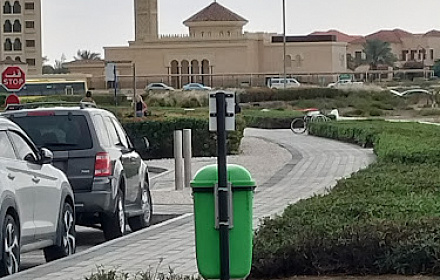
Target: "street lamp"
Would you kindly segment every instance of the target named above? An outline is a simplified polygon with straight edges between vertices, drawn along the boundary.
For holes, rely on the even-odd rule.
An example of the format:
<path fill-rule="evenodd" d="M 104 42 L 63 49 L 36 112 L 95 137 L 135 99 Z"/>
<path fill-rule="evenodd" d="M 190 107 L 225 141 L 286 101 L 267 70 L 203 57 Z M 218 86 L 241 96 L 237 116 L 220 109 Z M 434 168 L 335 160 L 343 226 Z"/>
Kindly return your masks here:
<path fill-rule="evenodd" d="M 284 84 L 284 89 L 286 89 L 286 34 L 285 11 L 285 0 L 282 0 L 283 19 L 283 67 L 284 81 L 283 86 Z"/>

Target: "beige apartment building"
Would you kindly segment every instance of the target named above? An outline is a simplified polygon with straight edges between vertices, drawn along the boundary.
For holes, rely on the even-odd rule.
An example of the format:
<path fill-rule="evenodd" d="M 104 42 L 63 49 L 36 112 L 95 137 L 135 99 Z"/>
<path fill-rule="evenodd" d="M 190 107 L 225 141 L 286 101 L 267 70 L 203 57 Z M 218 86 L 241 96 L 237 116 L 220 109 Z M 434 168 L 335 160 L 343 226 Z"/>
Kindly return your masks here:
<path fill-rule="evenodd" d="M 230 86 L 239 84 L 256 85 L 264 85 L 266 77 L 284 75 L 283 59 L 284 49 L 283 36 L 264 32 L 252 33 L 243 30 L 248 21 L 215 1 L 182 23 L 188 27 L 188 34 L 164 35 L 158 33 L 158 19 L 157 0 L 135 0 L 135 40 L 128 42 L 128 46 L 120 47 L 105 47 L 105 60 L 118 62 L 118 71 L 123 87 L 130 86 L 133 69 L 132 65 L 135 64 L 137 88 L 143 88 L 149 82 L 162 81 L 178 88 L 189 82 L 199 82 L 212 86 Z M 346 72 L 346 42 L 338 42 L 334 36 L 321 35 L 317 36 L 287 36 L 285 61 L 287 75 L 314 74 L 326 74 Z M 74 61 L 66 65 L 72 73 L 81 73 L 94 74 L 93 87 L 100 88 L 106 84 L 102 81 L 104 62 L 92 62 Z"/>
<path fill-rule="evenodd" d="M 0 37 L 2 44 L 0 50 L 0 64 L 22 64 L 27 71 L 27 75 L 41 75 L 42 71 L 42 53 L 41 30 L 41 0 L 0 0 L 1 10 L 0 16 L 1 28 Z"/>

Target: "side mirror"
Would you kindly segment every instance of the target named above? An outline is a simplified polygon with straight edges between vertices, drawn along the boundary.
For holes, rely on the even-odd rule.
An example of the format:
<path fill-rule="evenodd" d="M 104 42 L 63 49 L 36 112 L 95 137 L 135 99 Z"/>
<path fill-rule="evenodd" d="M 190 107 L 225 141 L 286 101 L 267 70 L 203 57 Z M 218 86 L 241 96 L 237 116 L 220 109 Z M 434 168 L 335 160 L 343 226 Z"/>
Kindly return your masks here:
<path fill-rule="evenodd" d="M 149 150 L 150 146 L 150 145 L 149 141 L 147 137 L 144 137 L 142 138 L 145 146 L 146 151 L 147 150 Z"/>
<path fill-rule="evenodd" d="M 51 164 L 53 161 L 53 153 L 49 150 L 45 148 L 41 148 L 40 151 L 40 164 Z"/>

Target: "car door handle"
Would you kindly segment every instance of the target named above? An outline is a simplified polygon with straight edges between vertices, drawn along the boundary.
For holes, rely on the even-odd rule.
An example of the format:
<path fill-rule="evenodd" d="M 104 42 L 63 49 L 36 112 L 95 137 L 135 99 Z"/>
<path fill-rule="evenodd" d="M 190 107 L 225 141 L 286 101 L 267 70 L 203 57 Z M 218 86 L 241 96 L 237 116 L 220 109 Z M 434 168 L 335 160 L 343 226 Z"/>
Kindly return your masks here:
<path fill-rule="evenodd" d="M 7 176 L 10 180 L 14 180 L 15 178 L 16 177 L 12 174 L 10 172 Z"/>
<path fill-rule="evenodd" d="M 40 178 L 36 177 L 33 177 L 32 180 L 33 182 L 38 183 L 40 182 Z"/>

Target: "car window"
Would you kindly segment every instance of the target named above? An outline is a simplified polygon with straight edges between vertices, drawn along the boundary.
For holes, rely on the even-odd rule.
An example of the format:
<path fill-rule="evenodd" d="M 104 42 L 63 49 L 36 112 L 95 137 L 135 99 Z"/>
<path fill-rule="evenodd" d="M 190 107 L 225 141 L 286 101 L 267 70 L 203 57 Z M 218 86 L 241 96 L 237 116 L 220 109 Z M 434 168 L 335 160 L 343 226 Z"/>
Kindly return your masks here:
<path fill-rule="evenodd" d="M 45 147 L 53 151 L 76 150 L 92 149 L 92 141 L 90 132 L 86 117 L 82 115 L 51 115 L 49 116 L 30 116 L 16 117 L 11 119 L 21 127 L 38 147 Z"/>
<path fill-rule="evenodd" d="M 116 129 L 120 142 L 125 148 L 129 148 L 129 143 L 128 145 L 127 137 L 124 130 L 123 129 L 117 121 L 116 119 L 112 119 L 112 121 Z"/>
<path fill-rule="evenodd" d="M 107 130 L 109 135 L 110 145 L 121 145 L 116 129 L 113 124 L 110 118 L 111 117 L 105 117 L 104 120 L 105 126 L 106 124 Z"/>
<path fill-rule="evenodd" d="M 34 160 L 37 160 L 38 158 L 35 152 L 23 137 L 15 132 L 9 132 L 9 134 L 12 140 L 13 144 L 15 148 L 15 152 L 18 159 L 23 160 L 30 154 L 33 156 Z"/>
<path fill-rule="evenodd" d="M 104 124 L 104 121 L 102 116 L 100 115 L 95 115 L 93 119 L 97 134 L 99 142 L 104 146 L 106 147 L 110 146 L 109 136 L 106 128 Z"/>
<path fill-rule="evenodd" d="M 0 131 L 0 148 L 1 146 L 0 153 L 0 157 L 5 158 L 12 159 L 16 159 L 16 156 L 11 143 L 6 133 L 6 131 Z"/>

